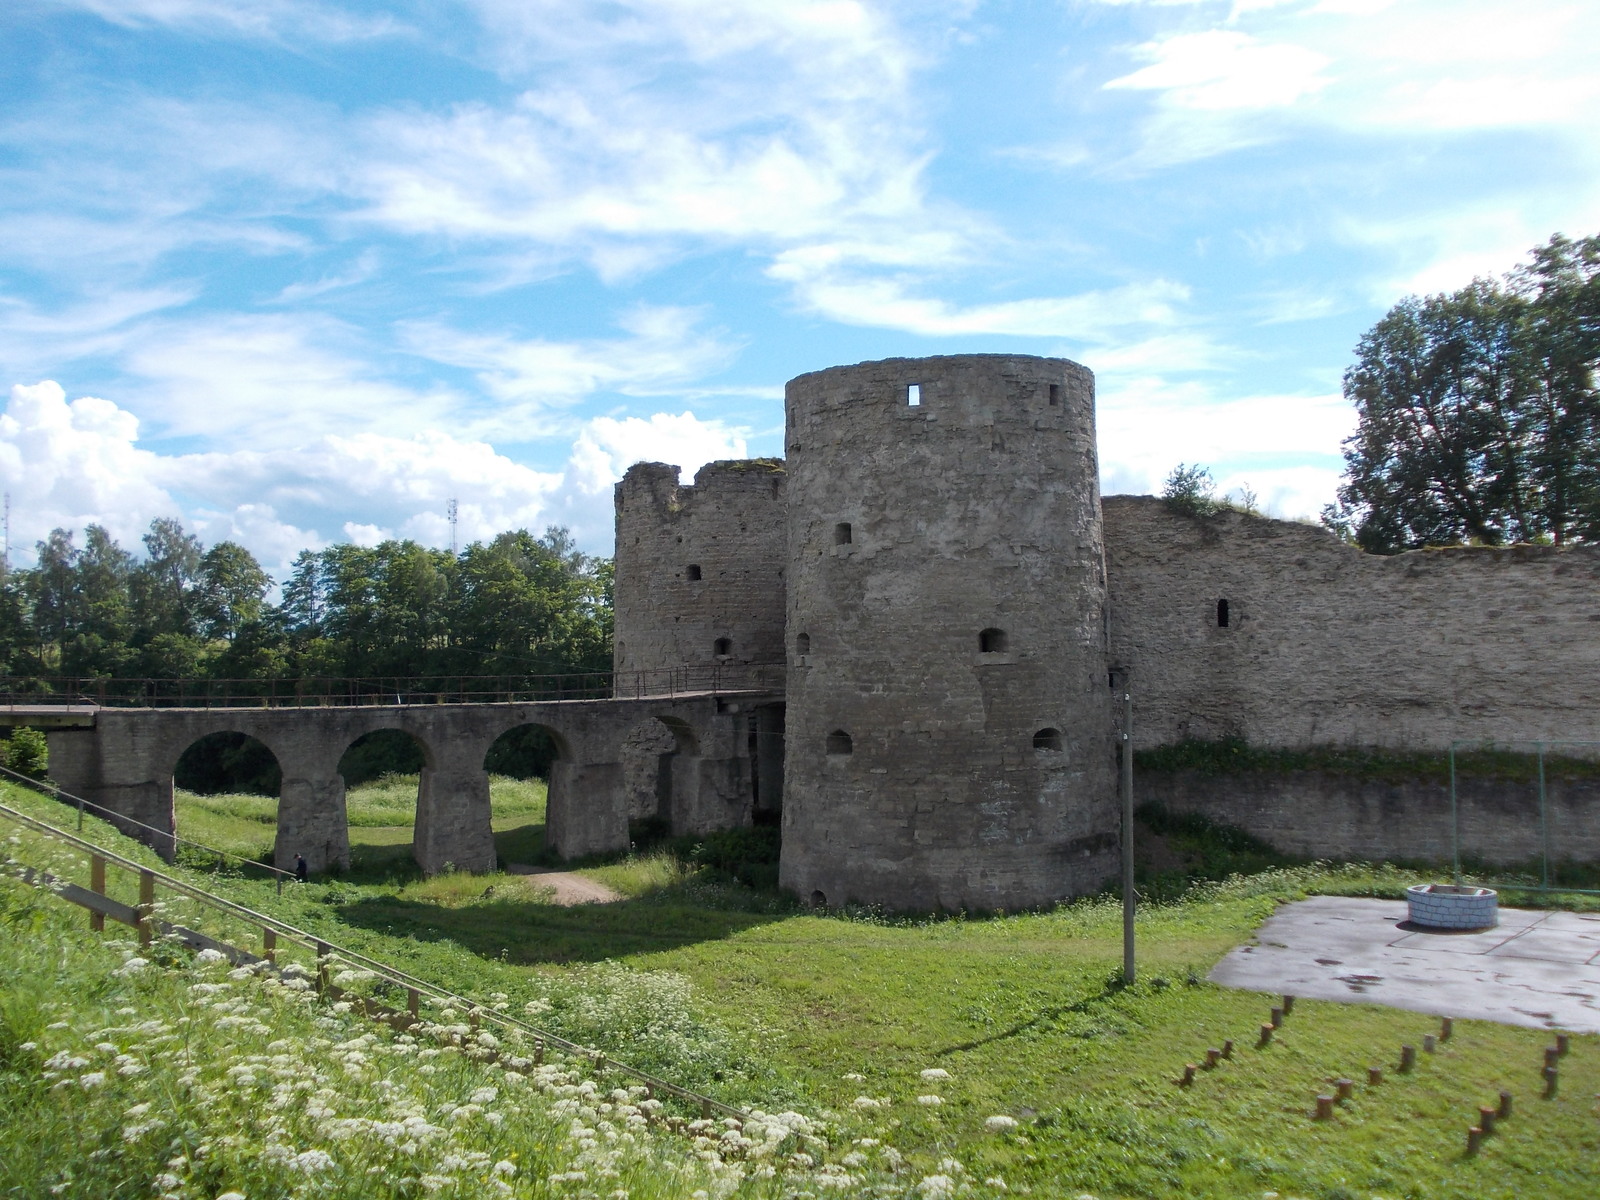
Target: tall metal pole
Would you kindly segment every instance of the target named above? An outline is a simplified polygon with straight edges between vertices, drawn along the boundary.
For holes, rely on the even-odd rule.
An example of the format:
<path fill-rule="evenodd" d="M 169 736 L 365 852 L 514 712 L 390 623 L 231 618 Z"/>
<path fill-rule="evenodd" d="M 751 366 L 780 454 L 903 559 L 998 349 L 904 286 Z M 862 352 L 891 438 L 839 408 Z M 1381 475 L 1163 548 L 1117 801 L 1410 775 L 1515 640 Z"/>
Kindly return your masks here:
<path fill-rule="evenodd" d="M 1134 923 L 1136 898 L 1134 889 L 1133 816 L 1133 780 L 1132 705 L 1131 688 L 1123 693 L 1122 751 L 1121 759 L 1123 914 L 1124 983 L 1131 986 L 1135 981 L 1135 944 Z"/>
<path fill-rule="evenodd" d="M 1452 883 L 1459 886 L 1461 882 L 1460 855 L 1459 820 L 1455 747 L 1456 743 L 1452 742 L 1449 751 L 1450 814 L 1451 818 L 1452 860 Z"/>

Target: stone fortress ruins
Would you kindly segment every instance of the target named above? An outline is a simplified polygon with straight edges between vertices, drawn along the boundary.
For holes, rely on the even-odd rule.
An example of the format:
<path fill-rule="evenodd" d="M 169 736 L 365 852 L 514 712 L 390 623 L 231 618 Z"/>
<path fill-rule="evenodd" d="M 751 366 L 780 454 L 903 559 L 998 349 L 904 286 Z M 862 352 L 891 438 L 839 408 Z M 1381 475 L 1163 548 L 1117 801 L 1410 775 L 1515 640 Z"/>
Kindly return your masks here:
<path fill-rule="evenodd" d="M 1009 355 L 966 355 L 867 363 L 801 375 L 786 390 L 785 459 L 709 463 L 688 486 L 673 465 L 638 463 L 616 485 L 615 673 L 595 686 L 500 699 L 441 693 L 354 702 L 322 696 L 206 707 L 92 706 L 48 710 L 51 773 L 68 793 L 105 808 L 166 854 L 175 848 L 174 771 L 187 749 L 219 731 L 251 736 L 270 749 L 282 769 L 275 861 L 320 870 L 350 861 L 342 756 L 357 739 L 383 729 L 404 732 L 422 753 L 413 850 L 425 873 L 496 866 L 487 761 L 499 738 L 536 726 L 553 746 L 544 845 L 564 859 L 627 850 L 636 819 L 681 836 L 781 822 L 780 883 L 806 901 L 928 910 L 1021 908 L 1095 890 L 1114 874 L 1121 830 L 1116 794 L 1117 697 L 1131 690 L 1137 748 L 1237 739 L 1261 748 L 1349 747 L 1441 751 L 1457 741 L 1600 740 L 1600 547 L 1451 548 L 1371 557 L 1316 526 L 1235 511 L 1191 517 L 1152 497 L 1099 497 L 1092 373 L 1068 360 Z M 1435 783 L 1301 771 L 1284 776 L 1141 774 L 1140 797 L 1242 826 L 1290 852 L 1324 856 L 1450 858 L 1446 793 Z M 1514 863 L 1553 846 L 1559 855 L 1600 860 L 1600 785 L 1593 772 L 1551 777 L 1547 812 L 1491 780 L 1463 783 L 1472 813 L 1462 851 Z"/>
<path fill-rule="evenodd" d="M 865 363 L 802 375 L 786 387 L 786 459 L 710 463 L 686 486 L 677 467 L 641 462 L 616 487 L 616 667 L 619 682 L 697 663 L 733 671 L 783 664 L 782 687 L 748 706 L 750 796 L 726 809 L 730 824 L 782 817 L 781 885 L 816 903 L 867 902 L 903 909 L 994 909 L 1042 904 L 1097 888 L 1116 871 L 1115 699 L 1125 685 L 1134 693 L 1136 747 L 1236 737 L 1261 747 L 1355 746 L 1440 751 L 1455 741 L 1600 740 L 1600 547 L 1457 547 L 1382 557 L 1362 553 L 1318 526 L 1235 511 L 1189 517 L 1153 497 L 1099 496 L 1092 373 L 1071 361 L 1015 355 L 962 355 Z M 1439 846 L 1404 834 L 1406 800 L 1279 796 L 1276 832 L 1313 853 L 1338 853 L 1342 840 L 1377 839 L 1377 853 Z M 1594 796 L 1575 794 L 1551 813 L 1563 843 L 1600 856 Z M 656 792 L 642 802 L 672 808 L 669 754 Z"/>

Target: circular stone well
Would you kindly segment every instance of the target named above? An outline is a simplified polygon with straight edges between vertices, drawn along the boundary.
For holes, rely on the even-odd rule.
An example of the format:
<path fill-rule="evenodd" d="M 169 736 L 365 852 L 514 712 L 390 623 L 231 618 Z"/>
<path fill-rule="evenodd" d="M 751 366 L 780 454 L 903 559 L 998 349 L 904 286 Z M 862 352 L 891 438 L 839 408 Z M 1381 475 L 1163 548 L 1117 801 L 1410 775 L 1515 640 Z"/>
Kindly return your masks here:
<path fill-rule="evenodd" d="M 1490 928 L 1498 925 L 1497 894 L 1494 890 L 1479 887 L 1438 884 L 1421 884 L 1408 887 L 1407 896 L 1410 923 L 1425 928 L 1452 930 L 1473 930 Z"/>

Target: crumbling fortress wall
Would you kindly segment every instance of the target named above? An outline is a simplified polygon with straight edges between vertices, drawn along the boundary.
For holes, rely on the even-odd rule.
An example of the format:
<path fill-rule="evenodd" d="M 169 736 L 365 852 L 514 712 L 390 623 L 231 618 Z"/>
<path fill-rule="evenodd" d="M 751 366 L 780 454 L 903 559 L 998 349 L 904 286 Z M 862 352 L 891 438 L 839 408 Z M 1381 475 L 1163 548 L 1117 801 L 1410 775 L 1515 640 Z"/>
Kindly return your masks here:
<path fill-rule="evenodd" d="M 637 672 L 655 673 L 692 665 L 782 663 L 783 657 L 785 546 L 785 471 L 780 460 L 716 461 L 701 468 L 692 486 L 681 484 L 679 467 L 656 463 L 636 463 L 616 486 L 616 562 L 614 668 L 620 675 Z M 627 681 L 618 679 L 619 695 Z"/>
<path fill-rule="evenodd" d="M 788 670 L 781 883 L 818 903 L 869 902 L 896 908 L 993 908 L 1040 904 L 1093 889 L 1114 872 L 1117 835 L 1105 634 L 1105 585 L 1090 371 L 1066 360 L 1020 356 L 972 355 L 868 363 L 804 375 L 788 383 Z"/>
<path fill-rule="evenodd" d="M 1156 498 L 1119 496 L 1104 501 L 1113 663 L 1131 668 L 1136 698 L 1135 742 L 1141 748 L 1194 739 L 1237 737 L 1259 746 L 1347 745 L 1443 750 L 1454 740 L 1600 740 L 1600 547 L 1456 547 L 1380 556 L 1363 553 L 1318 526 L 1229 511 L 1206 517 L 1184 516 Z"/>
<path fill-rule="evenodd" d="M 1187 517 L 1155 497 L 1098 497 L 1092 374 L 1065 359 L 973 355 L 867 363 L 800 376 L 787 386 L 787 462 L 712 463 L 686 488 L 674 466 L 638 464 L 617 487 L 617 670 L 624 672 L 787 661 L 786 706 L 768 694 L 748 718 L 751 804 L 681 812 L 675 773 L 688 752 L 657 730 L 642 739 L 628 789 L 636 813 L 670 815 L 673 827 L 701 829 L 783 813 L 782 883 L 806 900 L 912 909 L 1031 906 L 1096 888 L 1116 869 L 1112 676 L 1132 682 L 1138 748 L 1240 737 L 1254 747 L 1346 746 L 1439 752 L 1455 741 L 1600 740 L 1600 548 L 1448 548 L 1387 557 L 1364 554 L 1316 526 L 1230 511 Z M 1139 796 L 1248 828 L 1286 849 L 1314 855 L 1438 856 L 1450 796 L 1436 778 L 1400 780 L 1301 771 L 1272 776 L 1143 775 Z M 1486 858 L 1523 859 L 1544 839 L 1580 858 L 1600 853 L 1593 780 L 1555 780 L 1542 826 L 1528 792 L 1481 779 L 1462 783 L 1473 817 L 1462 846 Z M 685 794 L 731 796 L 738 780 Z"/>

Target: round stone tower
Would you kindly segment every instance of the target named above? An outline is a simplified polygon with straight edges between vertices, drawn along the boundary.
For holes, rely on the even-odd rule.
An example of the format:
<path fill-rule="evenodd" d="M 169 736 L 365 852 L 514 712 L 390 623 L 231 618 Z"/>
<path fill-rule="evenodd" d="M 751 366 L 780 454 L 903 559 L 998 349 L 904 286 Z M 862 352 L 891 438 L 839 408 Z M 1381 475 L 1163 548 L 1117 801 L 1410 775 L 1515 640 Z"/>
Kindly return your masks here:
<path fill-rule="evenodd" d="M 781 884 L 814 903 L 868 902 L 901 909 L 991 909 L 1037 905 L 1095 889 L 1117 871 L 1118 826 L 1105 622 L 1106 593 L 1091 371 L 1068 360 L 1008 355 L 964 355 L 874 362 L 804 374 L 787 384 L 788 579 L 786 625 L 788 672 Z"/>

